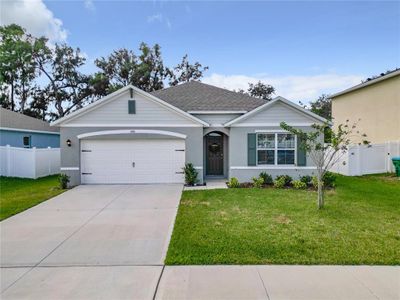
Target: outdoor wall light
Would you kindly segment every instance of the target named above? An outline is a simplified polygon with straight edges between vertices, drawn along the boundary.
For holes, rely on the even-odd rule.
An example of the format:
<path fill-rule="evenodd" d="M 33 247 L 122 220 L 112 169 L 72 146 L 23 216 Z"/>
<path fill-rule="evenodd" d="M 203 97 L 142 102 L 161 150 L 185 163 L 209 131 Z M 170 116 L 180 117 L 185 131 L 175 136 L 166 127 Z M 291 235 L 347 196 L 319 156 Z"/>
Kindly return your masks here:
<path fill-rule="evenodd" d="M 71 147 L 72 143 L 70 139 L 69 138 L 66 142 L 67 146 L 70 147 Z"/>

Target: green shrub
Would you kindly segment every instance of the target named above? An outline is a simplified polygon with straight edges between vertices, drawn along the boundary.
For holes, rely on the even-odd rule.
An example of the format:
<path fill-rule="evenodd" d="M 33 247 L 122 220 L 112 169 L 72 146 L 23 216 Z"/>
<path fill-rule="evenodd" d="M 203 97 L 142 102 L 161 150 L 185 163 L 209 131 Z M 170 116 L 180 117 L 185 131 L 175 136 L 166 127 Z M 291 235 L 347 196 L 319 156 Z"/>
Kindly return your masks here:
<path fill-rule="evenodd" d="M 262 188 L 262 187 L 264 183 L 264 179 L 260 177 L 252 177 L 253 185 L 253 187 L 258 188 Z"/>
<path fill-rule="evenodd" d="M 284 188 L 286 184 L 286 181 L 284 176 L 278 176 L 274 181 L 273 185 L 274 185 L 275 188 Z"/>
<path fill-rule="evenodd" d="M 232 179 L 231 177 L 228 183 L 228 187 L 231 188 L 239 188 L 240 186 L 240 184 L 237 178 L 236 177 L 232 177 Z"/>
<path fill-rule="evenodd" d="M 261 178 L 263 178 L 264 182 L 264 184 L 271 185 L 273 184 L 273 180 L 272 176 L 265 172 L 261 172 L 259 176 Z"/>
<path fill-rule="evenodd" d="M 188 185 L 192 186 L 198 182 L 197 175 L 198 177 L 198 173 L 197 171 L 194 167 L 192 163 L 186 163 L 184 168 L 183 169 L 185 176 L 185 183 Z"/>
<path fill-rule="evenodd" d="M 63 173 L 59 175 L 58 179 L 60 188 L 63 189 L 67 189 L 68 185 L 68 184 L 70 181 L 70 177 L 67 175 Z"/>
<path fill-rule="evenodd" d="M 312 186 L 316 189 L 318 189 L 318 180 L 316 176 L 313 176 L 312 179 Z"/>
<path fill-rule="evenodd" d="M 327 187 L 331 188 L 335 187 L 336 183 L 336 179 L 337 177 L 334 173 L 330 172 L 326 172 L 323 177 L 324 186 Z"/>
<path fill-rule="evenodd" d="M 295 189 L 303 189 L 307 188 L 307 184 L 304 182 L 300 180 L 294 180 L 293 182 L 292 180 L 292 184 Z"/>
<path fill-rule="evenodd" d="M 292 177 L 291 177 L 288 175 L 280 175 L 275 178 L 278 179 L 279 179 L 284 181 L 284 185 L 286 186 L 290 186 L 292 181 Z M 281 179 L 282 178 L 284 179 Z"/>
<path fill-rule="evenodd" d="M 304 175 L 306 176 L 302 176 L 300 177 L 300 181 L 302 181 L 304 183 L 308 186 L 310 186 L 312 184 L 311 180 L 312 182 L 312 177 L 308 175 Z"/>
<path fill-rule="evenodd" d="M 331 172 L 326 172 L 324 176 L 322 181 L 323 183 L 323 187 L 326 188 L 332 188 L 336 186 L 336 178 L 337 178 L 336 174 L 335 174 Z M 312 184 L 315 189 L 319 188 L 318 187 L 318 181 L 316 176 L 312 177 Z"/>

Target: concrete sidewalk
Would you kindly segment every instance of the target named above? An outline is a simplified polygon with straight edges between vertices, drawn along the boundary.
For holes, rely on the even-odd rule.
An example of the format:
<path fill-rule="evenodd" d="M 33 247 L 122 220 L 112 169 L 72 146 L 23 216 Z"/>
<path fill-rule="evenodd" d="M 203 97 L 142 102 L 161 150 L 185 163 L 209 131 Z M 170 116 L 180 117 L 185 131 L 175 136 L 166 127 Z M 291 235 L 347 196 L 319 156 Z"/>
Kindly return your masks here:
<path fill-rule="evenodd" d="M 381 299 L 391 299 L 396 300 L 400 299 L 400 267 L 372 266 L 166 266 L 162 275 L 156 295 L 156 299 L 297 299 L 303 299 L 307 300 L 318 299 L 350 299 L 354 300 Z"/>

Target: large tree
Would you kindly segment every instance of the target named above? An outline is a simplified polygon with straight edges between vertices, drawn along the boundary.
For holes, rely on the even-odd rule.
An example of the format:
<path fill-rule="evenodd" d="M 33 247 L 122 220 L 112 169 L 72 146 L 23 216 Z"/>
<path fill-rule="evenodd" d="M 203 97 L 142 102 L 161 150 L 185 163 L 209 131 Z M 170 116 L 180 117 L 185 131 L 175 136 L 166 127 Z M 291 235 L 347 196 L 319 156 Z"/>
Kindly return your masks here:
<path fill-rule="evenodd" d="M 254 84 L 252 83 L 248 83 L 248 88 L 246 91 L 242 89 L 234 90 L 235 91 L 239 93 L 246 94 L 253 97 L 262 99 L 268 101 L 272 100 L 272 96 L 275 92 L 275 88 L 272 86 L 268 84 L 266 84 L 260 81 L 258 81 L 258 82 Z"/>
<path fill-rule="evenodd" d="M 165 67 L 161 52 L 161 48 L 157 43 L 152 47 L 144 43 L 141 43 L 138 54 L 131 50 L 125 48 L 113 51 L 109 56 L 100 58 L 95 60 L 95 64 L 101 71 L 95 75 L 95 82 L 104 89 L 104 93 L 106 94 L 126 85 L 131 84 L 139 88 L 148 92 L 164 88 L 164 82 L 168 81 L 170 85 L 174 85 L 192 80 L 199 80 L 208 67 L 203 68 L 201 64 L 197 62 L 193 64 L 189 63 L 187 55 L 184 56 L 181 63 L 172 68 Z"/>
<path fill-rule="evenodd" d="M 323 94 L 315 100 L 310 102 L 310 110 L 314 113 L 328 120 L 332 120 L 332 101 L 329 97 L 329 95 Z"/>
<path fill-rule="evenodd" d="M 86 75 L 79 70 L 84 64 L 86 59 L 81 53 L 79 48 L 75 49 L 65 44 L 56 45 L 54 49 L 51 57 L 44 60 L 37 60 L 38 67 L 42 73 L 47 79 L 48 83 L 42 88 L 37 91 L 34 98 L 34 105 L 33 109 L 42 110 L 50 106 L 55 108 L 49 111 L 49 115 L 50 119 L 57 119 L 81 107 L 87 103 L 93 100 L 96 95 L 96 91 L 92 86 L 92 76 Z"/>
<path fill-rule="evenodd" d="M 208 66 L 204 67 L 198 62 L 191 64 L 188 59 L 187 53 L 182 59 L 181 63 L 180 63 L 172 69 L 167 68 L 168 75 L 170 78 L 168 83 L 172 86 L 178 85 L 180 83 L 187 82 L 195 80 L 199 80 L 203 75 L 204 72 L 208 70 Z"/>
<path fill-rule="evenodd" d="M 16 111 L 25 112 L 33 93 L 37 88 L 34 81 L 38 75 L 38 70 L 36 62 L 39 57 L 43 57 L 49 54 L 50 50 L 46 45 L 47 40 L 43 37 L 39 38 L 35 38 L 27 33 L 23 28 L 15 24 L 0 27 L 0 96 L 1 106 Z"/>

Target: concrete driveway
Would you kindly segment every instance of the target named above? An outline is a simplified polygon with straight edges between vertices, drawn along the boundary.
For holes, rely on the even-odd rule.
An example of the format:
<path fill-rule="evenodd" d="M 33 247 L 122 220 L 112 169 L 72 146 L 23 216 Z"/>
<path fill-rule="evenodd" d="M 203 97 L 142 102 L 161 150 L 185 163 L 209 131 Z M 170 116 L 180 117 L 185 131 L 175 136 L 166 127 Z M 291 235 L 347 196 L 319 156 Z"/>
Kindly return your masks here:
<path fill-rule="evenodd" d="M 23 298 L 42 299 L 83 299 L 94 298 L 99 299 L 152 298 L 161 273 L 183 185 L 102 185 L 80 186 L 2 222 L 1 227 L 1 299 L 19 299 Z"/>

